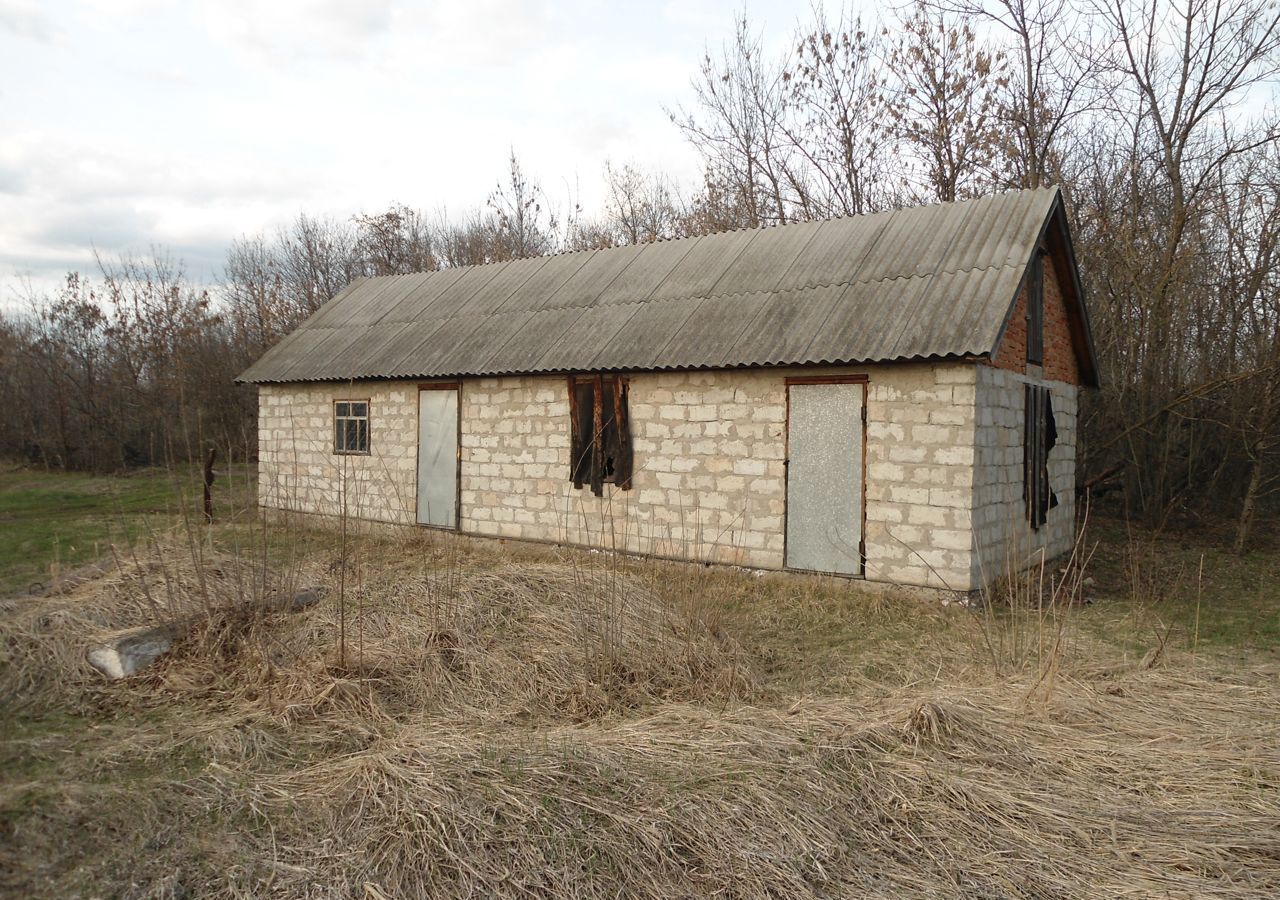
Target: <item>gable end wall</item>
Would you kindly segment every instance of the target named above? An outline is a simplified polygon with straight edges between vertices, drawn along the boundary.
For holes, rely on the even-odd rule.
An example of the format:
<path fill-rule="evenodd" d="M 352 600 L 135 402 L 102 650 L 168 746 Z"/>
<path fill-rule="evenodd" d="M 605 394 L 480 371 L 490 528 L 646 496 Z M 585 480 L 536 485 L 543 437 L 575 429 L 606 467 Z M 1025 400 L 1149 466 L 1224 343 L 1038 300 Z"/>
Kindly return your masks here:
<path fill-rule="evenodd" d="M 1050 258 L 1046 257 L 1044 269 L 1044 319 L 1043 378 L 1075 386 L 1080 384 L 1080 371 L 1073 344 L 1068 316 L 1055 266 Z M 1024 284 L 1016 299 L 1006 331 L 993 359 L 989 364 L 997 368 L 1025 375 L 1029 374 L 1026 363 L 1027 331 L 1027 288 Z"/>

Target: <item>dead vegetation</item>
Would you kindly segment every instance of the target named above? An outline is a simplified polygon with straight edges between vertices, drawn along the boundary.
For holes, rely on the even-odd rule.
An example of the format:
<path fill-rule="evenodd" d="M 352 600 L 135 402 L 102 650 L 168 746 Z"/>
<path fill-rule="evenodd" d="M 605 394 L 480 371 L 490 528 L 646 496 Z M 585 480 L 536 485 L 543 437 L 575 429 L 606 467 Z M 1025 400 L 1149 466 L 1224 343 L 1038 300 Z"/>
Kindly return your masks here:
<path fill-rule="evenodd" d="M 861 593 L 849 582 L 778 578 L 449 540 L 361 537 L 342 552 L 324 543 L 268 570 L 243 554 L 180 542 L 139 551 L 103 577 L 58 596 L 10 602 L 0 615 L 0 712 L 6 725 L 0 768 L 0 891 L 27 896 L 527 897 L 531 896 L 1272 897 L 1280 888 L 1280 694 L 1274 666 L 1206 661 L 1168 646 L 1157 660 L 1102 641 L 1066 611 L 1053 623 L 929 605 L 908 597 Z M 201 622 L 161 662 L 126 681 L 106 684 L 84 663 L 84 644 L 95 633 L 193 611 Z M 299 613 L 283 614 L 261 601 L 272 593 L 315 582 L 332 588 L 323 603 Z"/>

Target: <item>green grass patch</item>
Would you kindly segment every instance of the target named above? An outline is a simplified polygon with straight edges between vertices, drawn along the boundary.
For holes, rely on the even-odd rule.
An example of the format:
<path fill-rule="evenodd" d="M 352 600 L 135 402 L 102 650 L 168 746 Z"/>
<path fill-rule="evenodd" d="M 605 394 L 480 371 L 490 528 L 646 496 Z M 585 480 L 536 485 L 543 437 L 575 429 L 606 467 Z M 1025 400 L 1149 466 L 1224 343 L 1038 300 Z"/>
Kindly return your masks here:
<path fill-rule="evenodd" d="M 181 521 L 184 511 L 196 521 L 201 516 L 202 480 L 197 466 L 172 470 L 150 469 L 124 475 L 102 476 L 11 467 L 0 470 L 0 596 L 22 593 L 49 582 L 57 573 L 109 556 L 111 543 L 123 544 L 138 540 L 150 529 L 161 530 Z M 242 466 L 218 477 L 213 490 L 216 515 L 234 515 L 245 507 L 245 495 L 252 496 L 251 471 Z"/>
<path fill-rule="evenodd" d="M 1268 539 L 1241 556 L 1230 551 L 1230 535 L 1201 530 L 1195 533 L 1157 532 L 1129 527 L 1119 519 L 1100 519 L 1090 526 L 1089 543 L 1098 545 L 1089 569 L 1097 584 L 1096 596 L 1103 605 L 1128 600 L 1129 615 L 1147 618 L 1147 629 L 1167 629 L 1174 639 L 1191 647 L 1260 649 L 1280 653 L 1280 542 Z"/>

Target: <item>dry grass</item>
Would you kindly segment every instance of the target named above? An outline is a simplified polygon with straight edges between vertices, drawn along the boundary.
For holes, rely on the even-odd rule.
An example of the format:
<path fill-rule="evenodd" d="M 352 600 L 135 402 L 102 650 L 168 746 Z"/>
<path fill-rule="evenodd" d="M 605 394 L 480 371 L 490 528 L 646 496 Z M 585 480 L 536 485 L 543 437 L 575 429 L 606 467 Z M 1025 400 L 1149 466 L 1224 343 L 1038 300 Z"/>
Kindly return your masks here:
<path fill-rule="evenodd" d="M 1274 897 L 1280 890 L 1280 689 L 1274 667 L 1193 659 L 1173 646 L 1139 666 L 1063 609 L 1046 634 L 1045 622 L 923 605 L 913 598 L 860 593 L 849 582 L 778 578 L 570 554 L 440 540 L 360 537 L 341 555 L 331 546 L 295 555 L 280 569 L 183 541 L 151 548 L 106 577 L 59 597 L 21 601 L 0 612 L 0 717 L 9 725 L 0 756 L 0 890 L 23 896 L 538 897 L 806 896 L 963 897 Z M 201 625 L 159 666 L 124 683 L 102 684 L 82 660 L 92 633 L 196 611 Z M 299 614 L 270 613 L 261 601 L 273 591 L 342 582 L 320 606 Z M 989 652 L 1014 640 L 1019 655 Z"/>

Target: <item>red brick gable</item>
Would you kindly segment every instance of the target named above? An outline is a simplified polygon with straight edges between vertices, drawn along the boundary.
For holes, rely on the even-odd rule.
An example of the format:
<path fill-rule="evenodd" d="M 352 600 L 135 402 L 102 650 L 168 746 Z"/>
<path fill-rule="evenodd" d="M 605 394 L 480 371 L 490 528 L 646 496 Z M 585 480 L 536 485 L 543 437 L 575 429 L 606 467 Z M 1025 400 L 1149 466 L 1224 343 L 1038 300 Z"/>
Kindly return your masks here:
<path fill-rule="evenodd" d="M 1044 339 L 1043 366 L 1045 379 L 1076 385 L 1081 383 L 1079 364 L 1073 343 L 1067 308 L 1060 288 L 1057 270 L 1051 257 L 1046 256 L 1044 270 Z M 1018 296 L 1007 328 L 989 364 L 995 367 L 1026 374 L 1027 306 L 1027 288 L 1025 283 Z"/>

